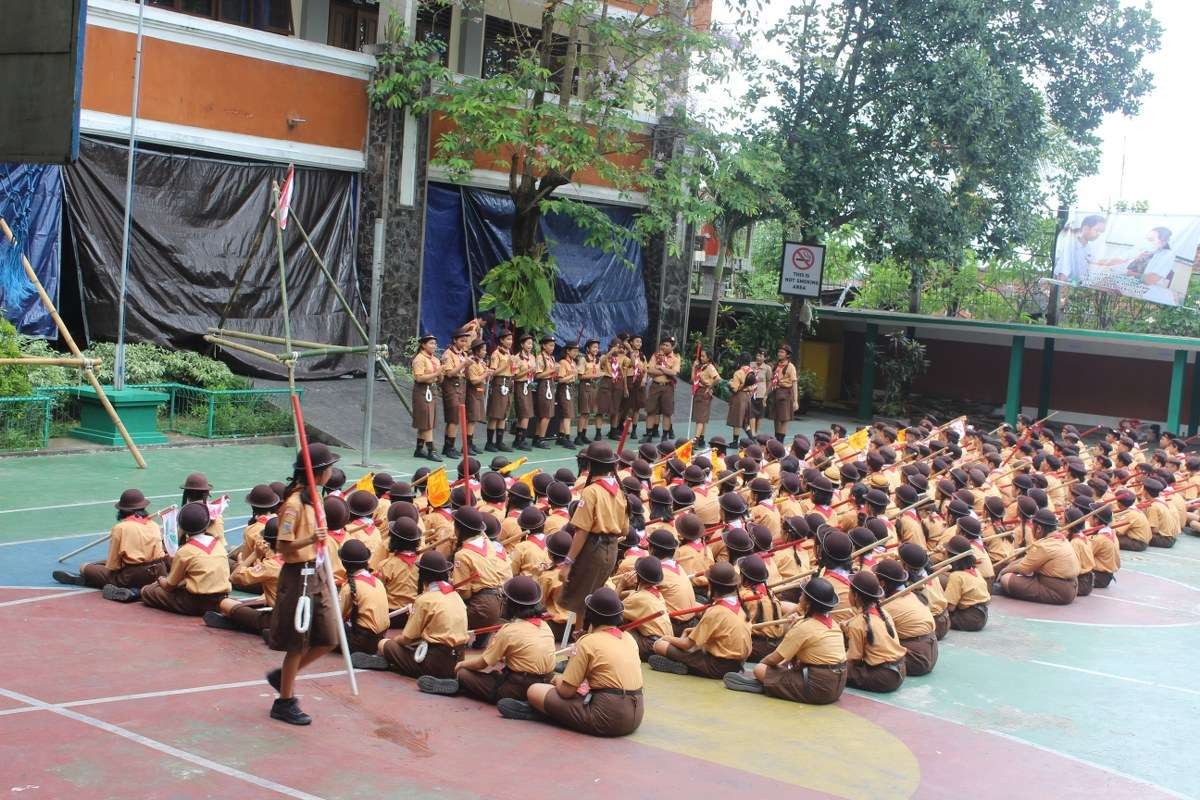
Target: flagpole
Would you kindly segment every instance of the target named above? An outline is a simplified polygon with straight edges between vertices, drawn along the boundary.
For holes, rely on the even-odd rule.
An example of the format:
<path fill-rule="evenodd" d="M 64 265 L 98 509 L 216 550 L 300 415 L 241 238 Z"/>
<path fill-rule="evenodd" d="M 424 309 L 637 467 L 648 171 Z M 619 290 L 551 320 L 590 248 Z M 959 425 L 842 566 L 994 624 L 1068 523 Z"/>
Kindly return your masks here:
<path fill-rule="evenodd" d="M 132 218 L 133 184 L 135 169 L 135 152 L 142 66 L 145 0 L 137 0 L 139 6 L 136 38 L 128 153 L 120 270 L 120 281 L 118 301 L 117 341 L 115 354 L 113 388 L 119 392 L 125 389 L 125 333 L 126 301 Z"/>

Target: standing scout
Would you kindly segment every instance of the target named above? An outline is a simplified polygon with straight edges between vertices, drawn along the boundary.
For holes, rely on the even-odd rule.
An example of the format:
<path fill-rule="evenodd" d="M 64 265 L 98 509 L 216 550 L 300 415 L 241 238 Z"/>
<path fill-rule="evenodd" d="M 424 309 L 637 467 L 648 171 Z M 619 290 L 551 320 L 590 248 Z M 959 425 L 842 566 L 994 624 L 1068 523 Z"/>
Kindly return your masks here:
<path fill-rule="evenodd" d="M 772 366 L 766 362 L 766 350 L 761 348 L 756 351 L 752 367 L 755 376 L 755 380 L 752 385 L 752 391 L 749 424 L 750 436 L 757 436 L 758 432 L 759 420 L 770 412 L 767 407 L 769 383 L 772 373 Z"/>
<path fill-rule="evenodd" d="M 642 352 L 642 336 L 630 336 L 626 350 L 626 354 L 622 364 L 625 396 L 621 414 L 622 419 L 628 418 L 632 420 L 629 437 L 636 437 L 637 424 L 645 397 L 644 380 L 646 375 L 644 358 Z"/>
<path fill-rule="evenodd" d="M 57 569 L 51 576 L 59 583 L 103 589 L 105 598 L 111 599 L 109 586 L 124 589 L 138 589 L 167 574 L 169 563 L 163 547 L 162 531 L 146 512 L 150 502 L 139 489 L 128 489 L 122 493 L 115 506 L 117 510 L 117 522 L 110 532 L 108 556 L 105 561 L 85 564 L 78 575 Z"/>
<path fill-rule="evenodd" d="M 776 363 L 772 371 L 768 401 L 768 411 L 773 421 L 775 438 L 781 441 L 786 437 L 788 424 L 798 407 L 798 399 L 797 374 L 795 366 L 791 361 L 792 349 L 790 345 L 784 343 L 778 350 Z"/>
<path fill-rule="evenodd" d="M 419 349 L 412 360 L 413 387 L 412 394 L 413 426 L 417 433 L 416 447 L 414 457 L 440 462 L 442 458 L 434 450 L 433 437 L 436 424 L 436 407 L 434 399 L 434 386 L 440 382 L 442 368 L 440 360 L 436 357 L 436 336 L 426 335 L 419 338 Z"/>
<path fill-rule="evenodd" d="M 520 350 L 513 358 L 513 371 L 515 384 L 514 391 L 517 425 L 514 443 L 515 450 L 530 451 L 532 447 L 527 443 L 530 422 L 535 416 L 537 357 L 533 350 L 533 337 L 529 334 L 524 334 L 519 339 Z"/>
<path fill-rule="evenodd" d="M 752 415 L 752 395 L 757 385 L 757 374 L 755 368 L 750 364 L 745 363 L 734 372 L 729 382 L 730 395 L 727 414 L 726 423 L 732 430 L 735 444 L 754 423 Z"/>
<path fill-rule="evenodd" d="M 572 341 L 565 344 L 563 356 L 559 361 L 555 377 L 557 384 L 557 407 L 559 419 L 559 431 L 556 443 L 560 446 L 569 448 L 572 444 L 571 431 L 576 416 L 578 367 L 576 360 L 578 353 L 578 343 Z M 575 439 L 575 444 L 581 444 L 578 434 Z"/>
<path fill-rule="evenodd" d="M 540 449 L 550 449 L 551 445 L 547 440 L 547 434 L 551 420 L 555 413 L 555 381 L 559 368 L 554 358 L 555 341 L 552 336 L 547 335 L 542 337 L 539 343 L 541 348 L 536 361 L 537 392 L 534 402 L 534 407 L 537 418 L 536 434 L 533 439 L 533 446 Z"/>
<path fill-rule="evenodd" d="M 471 456 L 482 453 L 475 445 L 473 436 L 476 424 L 487 421 L 486 394 L 487 385 L 491 374 L 484 357 L 486 350 L 486 343 L 480 339 L 472 343 L 466 373 L 467 386 L 466 393 L 467 417 L 467 429 L 464 433 L 464 448 Z"/>
<path fill-rule="evenodd" d="M 701 348 L 697 361 L 692 367 L 692 390 L 693 398 L 692 421 L 696 423 L 696 436 L 694 441 L 696 446 L 702 448 L 706 447 L 705 430 L 710 418 L 714 387 L 722 379 L 707 350 Z"/>
<path fill-rule="evenodd" d="M 503 442 L 505 424 L 512 401 L 515 382 L 519 369 L 519 360 L 512 354 L 513 336 L 512 331 L 505 331 L 500 334 L 498 345 L 491 355 L 489 361 L 489 368 L 491 372 L 490 388 L 487 403 L 487 437 L 484 450 L 488 452 L 511 452 L 511 448 Z"/>
<path fill-rule="evenodd" d="M 443 409 L 445 420 L 445 433 L 442 455 L 455 460 L 461 455 L 455 446 L 458 429 L 458 409 L 466 400 L 466 373 L 469 363 L 469 357 L 466 351 L 473 335 L 468 327 L 464 326 L 453 333 L 451 346 L 442 354 L 442 387 Z"/>
<path fill-rule="evenodd" d="M 652 442 L 659 433 L 659 418 L 661 415 L 661 441 L 673 440 L 674 436 L 671 418 L 674 411 L 675 387 L 678 374 L 681 368 L 681 358 L 674 352 L 675 338 L 668 336 L 661 341 L 658 349 L 647 367 L 647 373 L 650 377 L 650 384 L 646 399 L 646 434 L 640 440 L 644 443 Z"/>
<path fill-rule="evenodd" d="M 616 441 L 620 439 L 620 430 L 623 424 L 620 411 L 624 401 L 624 382 L 621 370 L 624 357 L 624 345 L 620 337 L 612 340 L 608 350 L 600 360 L 601 372 L 597 402 L 598 424 L 602 424 L 603 420 L 607 419 L 609 424 L 608 439 Z"/>
<path fill-rule="evenodd" d="M 598 340 L 590 339 L 585 344 L 585 350 L 579 373 L 579 401 L 577 433 L 574 443 L 578 445 L 587 445 L 593 440 L 599 441 L 602 437 L 598 398 L 599 392 L 599 382 L 602 374 L 600 361 Z M 594 435 L 592 439 L 586 436 L 589 424 L 594 426 Z"/>

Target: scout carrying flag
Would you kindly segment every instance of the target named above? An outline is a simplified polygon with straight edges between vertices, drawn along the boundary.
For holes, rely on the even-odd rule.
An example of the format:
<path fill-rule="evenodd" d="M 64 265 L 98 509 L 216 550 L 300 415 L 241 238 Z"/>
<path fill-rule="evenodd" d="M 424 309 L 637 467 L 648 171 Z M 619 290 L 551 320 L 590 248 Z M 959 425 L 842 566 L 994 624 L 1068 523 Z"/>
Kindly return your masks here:
<path fill-rule="evenodd" d="M 522 456 L 496 471 L 503 475 L 508 475 L 518 469 L 527 462 L 528 458 L 527 456 Z M 541 470 L 534 470 L 533 475 Z M 524 478 L 526 476 L 520 476 L 519 480 Z"/>
<path fill-rule="evenodd" d="M 358 480 L 353 486 L 351 491 L 361 490 L 370 492 L 374 495 L 374 486 L 373 482 L 375 474 L 374 472 L 369 472 Z"/>
<path fill-rule="evenodd" d="M 534 477 L 542 471 L 536 468 L 517 477 L 517 482 L 525 484 L 530 490 L 532 494 L 534 490 L 533 483 Z M 525 459 L 521 459 L 522 462 Z"/>
<path fill-rule="evenodd" d="M 426 495 L 431 507 L 442 507 L 449 502 L 451 491 L 445 467 L 441 467 L 429 473 L 426 479 Z"/>

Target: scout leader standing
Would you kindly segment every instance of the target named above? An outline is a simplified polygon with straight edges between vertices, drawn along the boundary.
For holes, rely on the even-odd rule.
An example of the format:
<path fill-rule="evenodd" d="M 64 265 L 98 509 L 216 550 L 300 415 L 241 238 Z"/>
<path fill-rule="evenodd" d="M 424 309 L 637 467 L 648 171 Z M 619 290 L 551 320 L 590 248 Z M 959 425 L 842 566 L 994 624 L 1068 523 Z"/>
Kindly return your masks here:
<path fill-rule="evenodd" d="M 584 344 L 584 354 L 579 366 L 578 379 L 578 415 L 577 434 L 573 443 L 579 445 L 585 445 L 603 438 L 601 429 L 602 421 L 599 415 L 599 385 L 602 374 L 598 340 L 590 339 Z M 587 435 L 589 424 L 594 425 L 594 435 L 590 439 Z"/>
<path fill-rule="evenodd" d="M 675 338 L 667 335 L 660 343 L 659 348 L 647 365 L 647 373 L 651 379 L 646 398 L 646 433 L 640 441 L 644 443 L 652 442 L 659 433 L 659 418 L 661 415 L 661 441 L 673 440 L 674 436 L 671 418 L 674 411 L 675 389 L 678 374 L 681 368 L 681 358 L 674 352 Z"/>
<path fill-rule="evenodd" d="M 554 358 L 555 340 L 552 336 L 546 335 L 541 338 L 539 343 L 541 348 L 536 361 L 537 393 L 534 400 L 534 408 L 537 419 L 536 434 L 533 439 L 533 446 L 542 449 L 550 449 L 552 445 L 547 440 L 547 434 L 551 420 L 555 413 L 555 380 L 558 374 L 558 364 Z"/>
<path fill-rule="evenodd" d="M 632 420 L 629 437 L 636 437 L 637 422 L 645 399 L 644 379 L 646 374 L 645 363 L 642 352 L 642 337 L 634 334 L 628 341 L 625 358 L 622 363 L 622 374 L 624 378 L 624 402 L 620 415 L 622 419 L 628 418 Z"/>
<path fill-rule="evenodd" d="M 417 438 L 414 457 L 439 462 L 443 459 L 434 450 L 433 436 L 436 425 L 436 407 L 434 397 L 434 387 L 441 381 L 442 365 L 436 354 L 437 338 L 429 334 L 419 338 L 419 348 L 412 361 L 413 387 L 412 393 L 413 423 Z"/>
<path fill-rule="evenodd" d="M 478 455 L 482 452 L 475 446 L 473 437 L 476 424 L 487 422 L 486 393 L 487 385 L 491 375 L 489 368 L 485 360 L 486 343 L 480 338 L 472 343 L 465 375 L 466 379 L 467 430 L 463 433 L 464 449 L 471 455 Z"/>
<path fill-rule="evenodd" d="M 458 409 L 466 400 L 466 373 L 470 360 L 467 349 L 474 335 L 472 326 L 463 326 L 453 333 L 451 346 L 446 349 L 442 356 L 442 387 L 443 409 L 445 420 L 445 432 L 442 456 L 457 460 L 461 455 L 455 447 L 458 428 Z"/>
<path fill-rule="evenodd" d="M 622 423 L 621 416 L 621 407 L 624 401 L 624 382 L 621 371 L 624 354 L 624 344 L 620 337 L 612 340 L 608 350 L 600 359 L 600 375 L 597 402 L 597 426 L 602 425 L 604 420 L 608 419 L 609 427 L 607 438 L 614 441 L 619 440 Z"/>
<path fill-rule="evenodd" d="M 117 522 L 110 532 L 108 557 L 105 561 L 85 564 L 78 575 L 57 569 L 51 576 L 59 583 L 103 589 L 106 599 L 110 593 L 109 586 L 127 589 L 138 589 L 167 574 L 170 565 L 163 547 L 162 533 L 158 525 L 145 513 L 150 502 L 139 489 L 128 489 L 123 492 L 115 505 Z"/>
<path fill-rule="evenodd" d="M 518 450 L 530 451 L 532 446 L 528 443 L 530 422 L 535 418 L 536 410 L 535 404 L 537 385 L 535 380 L 537 371 L 537 356 L 534 352 L 533 336 L 524 333 L 519 340 L 519 351 L 512 356 L 512 371 L 514 375 L 514 397 L 516 424 L 515 438 L 513 447 Z"/>
<path fill-rule="evenodd" d="M 559 431 L 556 443 L 562 447 L 572 447 L 571 430 L 576 417 L 578 366 L 576 362 L 579 348 L 578 343 L 572 341 L 565 344 L 563 357 L 559 360 L 555 377 L 557 385 L 557 408 L 559 420 Z M 579 434 L 575 438 L 575 444 L 582 444 Z"/>
<path fill-rule="evenodd" d="M 775 438 L 781 442 L 786 437 L 788 425 L 799 405 L 798 400 L 797 374 L 795 366 L 791 361 L 792 349 L 790 345 L 782 344 L 777 353 L 777 360 L 772 371 L 769 394 L 767 398 L 769 413 L 773 421 Z"/>
<path fill-rule="evenodd" d="M 497 347 L 492 353 L 489 360 L 489 368 L 491 372 L 490 388 L 487 403 L 487 439 L 483 449 L 488 452 L 511 452 L 511 448 L 503 442 L 505 424 L 512 401 L 515 382 L 519 369 L 519 360 L 512 354 L 513 332 L 505 330 L 501 333 Z"/>
<path fill-rule="evenodd" d="M 692 421 L 696 423 L 696 436 L 694 442 L 697 447 L 703 448 L 707 446 L 704 434 L 710 418 L 714 386 L 722 379 L 707 350 L 700 348 L 698 358 L 692 366 L 692 392 L 694 400 L 692 406 Z"/>

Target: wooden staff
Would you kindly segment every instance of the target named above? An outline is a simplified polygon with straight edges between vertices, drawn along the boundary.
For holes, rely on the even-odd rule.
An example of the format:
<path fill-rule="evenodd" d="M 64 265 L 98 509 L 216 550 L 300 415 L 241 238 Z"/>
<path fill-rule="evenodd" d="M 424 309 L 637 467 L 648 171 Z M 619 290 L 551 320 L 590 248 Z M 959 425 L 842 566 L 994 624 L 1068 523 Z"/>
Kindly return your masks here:
<path fill-rule="evenodd" d="M 422 547 L 416 551 L 418 555 L 441 546 L 442 545 L 457 540 L 457 534 L 453 534 L 451 535 L 445 536 L 438 540 Z"/>
<path fill-rule="evenodd" d="M 1006 530 L 981 538 L 980 541 L 984 543 L 1007 536 L 1011 536 L 1015 535 L 1015 532 L 1011 530 Z"/>
<path fill-rule="evenodd" d="M 952 562 L 971 554 L 971 551 L 966 551 L 960 554 L 942 562 L 936 569 L 925 577 L 908 585 L 894 594 L 882 600 L 881 605 L 885 605 L 891 601 L 910 593 L 927 584 L 936 578 L 950 570 Z"/>
<path fill-rule="evenodd" d="M 1027 546 L 1015 549 L 1012 554 L 998 561 L 993 564 L 993 569 L 996 570 L 996 576 L 999 577 L 999 568 L 1003 565 L 1024 554 L 1029 548 Z"/>
<path fill-rule="evenodd" d="M 410 604 L 389 612 L 389 618 L 394 618 L 411 611 L 414 605 L 410 603 Z"/>
<path fill-rule="evenodd" d="M 740 469 L 723 478 L 715 479 L 705 484 L 704 485 L 706 489 L 716 485 L 722 484 L 725 482 L 738 477 L 744 474 L 744 470 Z"/>
<path fill-rule="evenodd" d="M 750 629 L 753 631 L 773 626 L 782 624 L 789 627 L 799 621 L 800 617 L 795 614 L 789 614 L 773 620 L 768 620 L 756 623 L 750 625 Z"/>
<path fill-rule="evenodd" d="M 794 577 L 776 582 L 776 583 L 767 585 L 767 590 L 774 590 L 791 588 L 794 585 L 813 575 L 819 571 L 820 567 L 815 567 Z"/>
<path fill-rule="evenodd" d="M 933 564 L 934 569 L 940 569 L 969 554 L 978 555 L 977 550 L 973 548 L 957 555 L 943 560 Z"/>
<path fill-rule="evenodd" d="M 639 627 L 663 615 L 664 611 L 660 610 L 650 614 L 617 627 L 620 631 L 627 631 Z M 556 659 L 561 656 L 569 653 L 574 648 L 574 644 L 560 649 L 554 652 L 554 656 Z"/>
<path fill-rule="evenodd" d="M 894 520 L 899 518 L 904 512 L 915 509 L 923 505 L 934 502 L 933 499 L 927 496 L 903 508 L 897 510 L 891 519 Z"/>
<path fill-rule="evenodd" d="M 631 425 L 633 421 L 632 417 L 626 417 L 625 420 L 617 447 L 617 454 L 619 454 L 624 447 L 629 434 Z"/>

